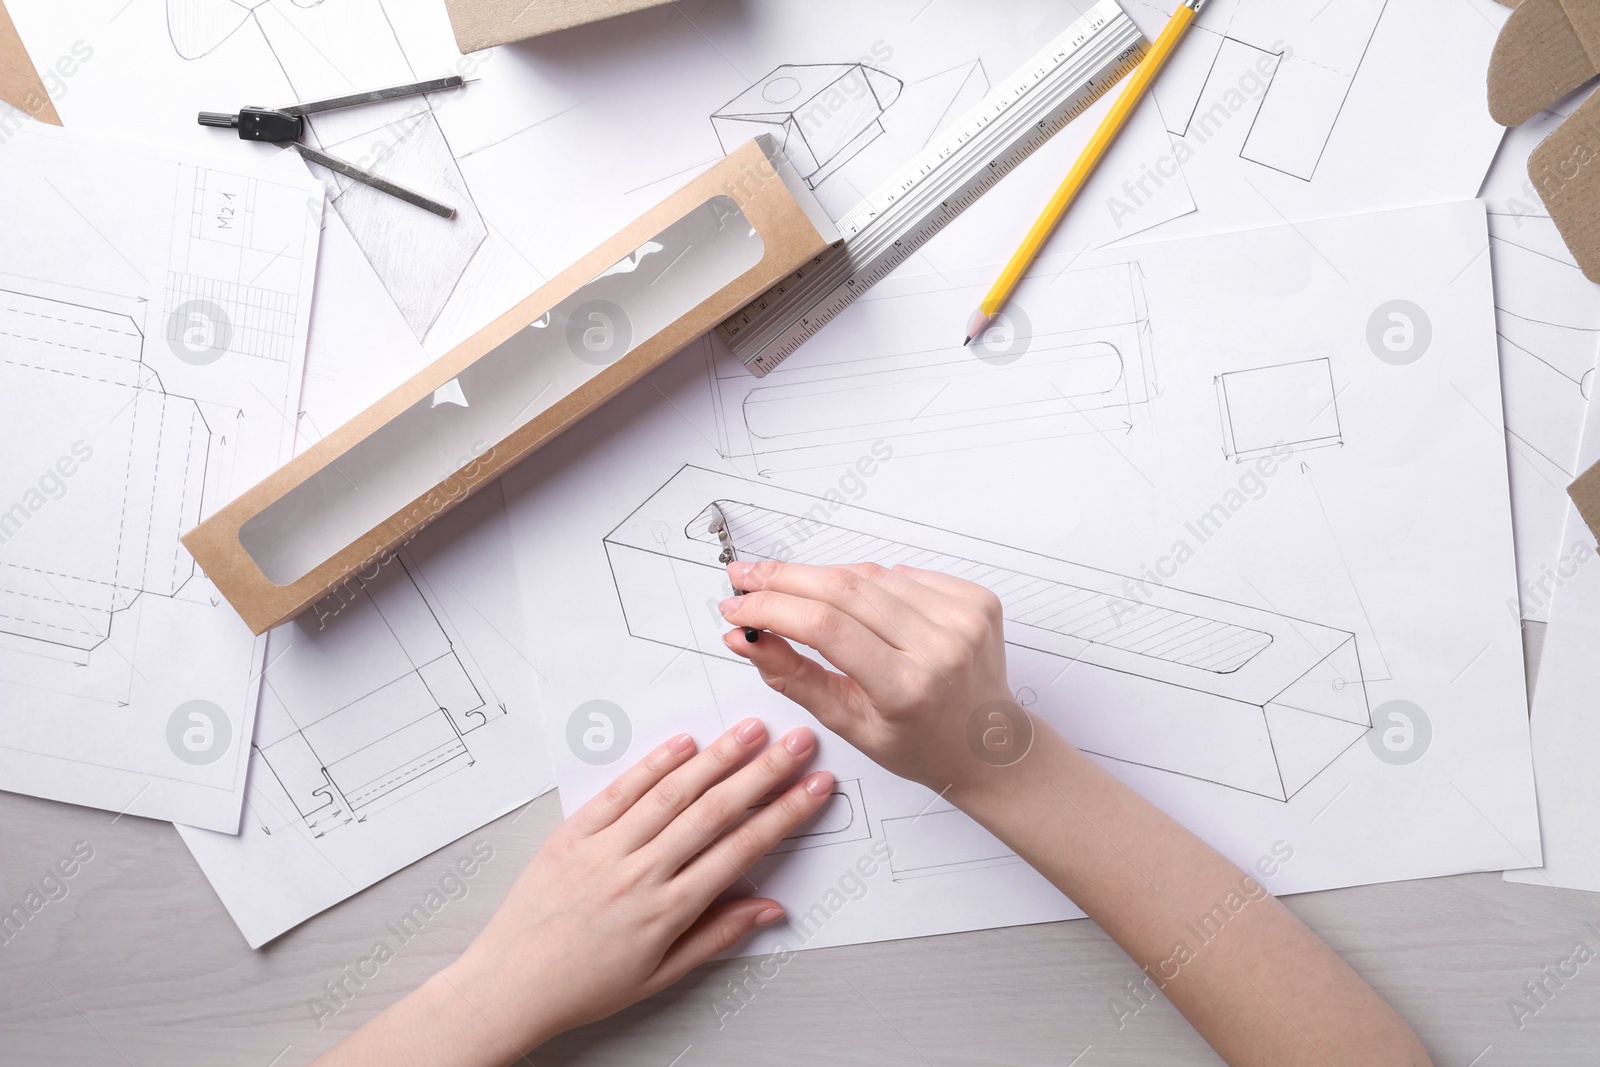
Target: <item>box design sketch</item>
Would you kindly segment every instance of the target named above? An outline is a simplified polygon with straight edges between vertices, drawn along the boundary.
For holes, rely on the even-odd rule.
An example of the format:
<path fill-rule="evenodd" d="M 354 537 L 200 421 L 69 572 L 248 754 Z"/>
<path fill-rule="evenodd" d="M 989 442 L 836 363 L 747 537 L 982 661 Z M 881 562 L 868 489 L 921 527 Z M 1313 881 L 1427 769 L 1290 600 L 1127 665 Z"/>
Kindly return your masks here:
<path fill-rule="evenodd" d="M 720 658 L 733 658 L 720 641 L 726 625 L 714 608 L 726 589 L 715 535 L 708 530 L 710 504 L 723 510 L 741 558 L 825 564 L 866 561 L 939 570 L 982 584 L 1001 597 L 1012 654 L 1042 654 L 1074 667 L 1073 708 L 1057 709 L 1072 740 L 1087 751 L 1287 802 L 1372 727 L 1354 633 L 1179 589 L 1142 586 L 1119 574 L 713 472 L 686 466 L 605 538 L 605 547 L 630 635 Z"/>
<path fill-rule="evenodd" d="M 772 135 L 808 184 L 813 189 L 884 133 L 881 118 L 899 96 L 904 83 L 890 74 L 862 63 L 840 64 L 782 64 L 713 114 L 710 119 L 725 152 L 752 137 L 764 133 Z"/>
<path fill-rule="evenodd" d="M 947 308 L 975 305 L 986 286 L 957 286 L 931 275 L 924 286 L 910 282 L 893 294 L 876 290 L 871 302 L 853 309 L 850 330 L 823 332 L 808 342 L 802 355 L 758 379 L 735 361 L 718 362 L 710 370 L 721 452 L 731 458 L 750 457 L 759 471 L 853 463 L 872 442 L 887 441 L 903 456 L 1077 436 L 1092 440 L 1134 432 L 1159 394 L 1156 350 L 1140 267 L 1133 262 L 1066 272 L 1060 283 L 1073 299 L 1015 303 L 1007 308 L 1004 336 L 961 345 L 948 328 Z"/>

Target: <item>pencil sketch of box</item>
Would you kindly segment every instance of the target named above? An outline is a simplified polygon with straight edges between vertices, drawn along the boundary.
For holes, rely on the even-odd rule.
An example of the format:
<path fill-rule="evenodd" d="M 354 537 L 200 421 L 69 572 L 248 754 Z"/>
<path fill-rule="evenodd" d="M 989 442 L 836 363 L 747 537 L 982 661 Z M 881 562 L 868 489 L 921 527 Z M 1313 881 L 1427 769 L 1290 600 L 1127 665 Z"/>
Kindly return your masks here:
<path fill-rule="evenodd" d="M 880 119 L 898 97 L 904 83 L 885 72 L 861 63 L 843 64 L 789 64 L 780 66 L 711 115 L 711 121 L 725 152 L 760 133 L 772 134 L 809 186 L 814 189 L 886 131 Z"/>
<path fill-rule="evenodd" d="M 825 331 L 806 345 L 806 359 L 791 361 L 760 379 L 735 360 L 711 367 L 719 451 L 730 458 L 749 458 L 755 471 L 768 472 L 852 464 L 877 442 L 889 443 L 899 457 L 1081 436 L 1099 443 L 1147 424 L 1149 405 L 1160 395 L 1152 319 L 1138 263 L 1116 263 L 1062 272 L 1056 279 L 1073 300 L 1030 300 L 1026 315 L 1014 304 L 1007 310 L 1018 346 L 1015 360 L 996 364 L 949 336 L 947 307 L 975 305 L 989 281 L 970 291 L 932 275 L 920 281 L 903 280 L 892 293 L 876 289 L 869 309 L 857 308 L 848 332 Z"/>
<path fill-rule="evenodd" d="M 1286 802 L 1371 729 L 1370 712 L 1354 633 L 1175 588 L 1143 584 L 1122 575 L 739 478 L 685 466 L 604 539 L 627 629 L 634 637 L 733 660 L 721 639 L 728 627 L 715 608 L 728 589 L 715 535 L 709 532 L 710 504 L 722 508 L 741 560 L 781 559 L 821 565 L 854 562 L 898 563 L 950 573 L 988 587 L 1002 599 L 1010 660 L 1072 665 L 1070 706 L 1049 708 L 1050 716 L 1083 750 Z"/>
<path fill-rule="evenodd" d="M 216 460 L 209 425 L 197 402 L 169 389 L 156 369 L 139 326 L 127 315 L 5 288 L 0 291 L 0 335 L 6 339 L 0 366 L 0 424 L 25 427 L 92 426 L 107 429 L 90 444 L 43 431 L 19 434 L 4 462 L 9 474 L 43 471 L 46 479 L 30 478 L 0 515 L 0 541 L 6 556 L 0 563 L 0 633 L 70 654 L 89 652 L 111 637 L 114 617 L 144 596 L 173 597 L 195 576 L 195 562 L 178 547 L 178 534 L 198 520 L 202 509 L 201 482 L 189 474 Z M 107 441 L 122 451 L 111 456 Z"/>

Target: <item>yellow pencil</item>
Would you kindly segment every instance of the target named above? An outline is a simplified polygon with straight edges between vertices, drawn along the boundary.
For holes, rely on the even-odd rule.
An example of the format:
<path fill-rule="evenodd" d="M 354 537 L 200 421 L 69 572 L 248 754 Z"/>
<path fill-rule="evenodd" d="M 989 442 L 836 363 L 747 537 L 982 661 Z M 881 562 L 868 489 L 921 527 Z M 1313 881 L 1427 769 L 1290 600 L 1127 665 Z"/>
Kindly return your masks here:
<path fill-rule="evenodd" d="M 1180 4 L 1147 55 L 1128 79 L 1115 103 L 1050 201 L 969 321 L 965 345 L 982 335 L 1007 301 L 1031 263 L 1083 188 L 1175 49 L 1206 0 L 1181 0 Z"/>

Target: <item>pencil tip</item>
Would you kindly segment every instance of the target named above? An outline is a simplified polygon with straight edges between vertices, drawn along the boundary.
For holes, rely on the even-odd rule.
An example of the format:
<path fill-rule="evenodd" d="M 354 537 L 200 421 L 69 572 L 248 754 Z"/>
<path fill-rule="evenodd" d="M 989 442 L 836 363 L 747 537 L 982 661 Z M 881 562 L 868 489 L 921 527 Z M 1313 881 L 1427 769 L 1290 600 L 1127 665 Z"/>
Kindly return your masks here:
<path fill-rule="evenodd" d="M 970 346 L 972 339 L 971 335 L 965 338 L 963 343 L 963 347 Z"/>

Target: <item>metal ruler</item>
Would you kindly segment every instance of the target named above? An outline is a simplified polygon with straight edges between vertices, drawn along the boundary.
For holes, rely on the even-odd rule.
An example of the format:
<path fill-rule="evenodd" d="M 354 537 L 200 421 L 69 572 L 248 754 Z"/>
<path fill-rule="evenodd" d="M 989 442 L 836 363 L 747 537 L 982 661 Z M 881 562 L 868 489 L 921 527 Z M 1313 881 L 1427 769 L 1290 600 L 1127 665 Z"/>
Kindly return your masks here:
<path fill-rule="evenodd" d="M 766 375 L 873 285 L 888 274 L 1135 67 L 1145 55 L 1146 43 L 1137 26 L 1114 0 L 1102 0 L 1023 67 L 995 88 L 941 138 L 889 179 L 837 224 L 843 238 L 722 323 L 718 331 L 745 365 L 758 377 Z"/>

